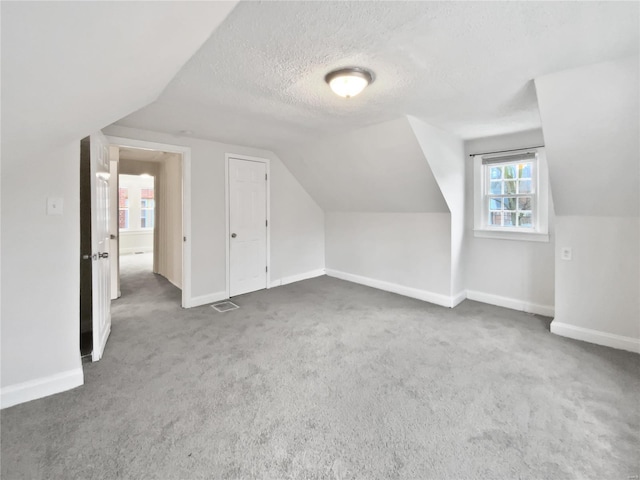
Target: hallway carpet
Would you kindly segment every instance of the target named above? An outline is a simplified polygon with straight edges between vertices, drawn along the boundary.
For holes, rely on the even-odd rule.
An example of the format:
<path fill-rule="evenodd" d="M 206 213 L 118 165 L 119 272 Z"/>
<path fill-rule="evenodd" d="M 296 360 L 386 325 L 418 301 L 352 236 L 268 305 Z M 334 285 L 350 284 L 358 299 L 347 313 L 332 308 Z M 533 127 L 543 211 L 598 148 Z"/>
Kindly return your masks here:
<path fill-rule="evenodd" d="M 125 266 L 122 283 L 123 298 L 113 302 L 113 329 L 102 361 L 85 365 L 85 386 L 1 411 L 1 471 L 3 479 L 323 479 L 472 479 L 563 479 L 567 478 L 630 479 L 640 474 L 640 356 L 550 335 L 547 319 L 467 300 L 453 310 L 327 277 L 322 277 L 234 298 L 240 309 L 218 314 L 209 305 L 182 311 L 179 290 L 144 268 L 144 259 L 130 259 L 135 265 Z"/>

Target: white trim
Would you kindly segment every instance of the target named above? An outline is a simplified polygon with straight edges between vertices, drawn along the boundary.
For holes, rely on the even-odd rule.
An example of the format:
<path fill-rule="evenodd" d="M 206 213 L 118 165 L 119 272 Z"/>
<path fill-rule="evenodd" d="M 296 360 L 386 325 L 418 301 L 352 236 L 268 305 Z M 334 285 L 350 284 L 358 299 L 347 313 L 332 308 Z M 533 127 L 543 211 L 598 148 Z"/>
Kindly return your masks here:
<path fill-rule="evenodd" d="M 187 304 L 186 302 L 185 308 L 190 308 L 208 304 L 228 299 L 229 298 L 226 291 L 222 291 L 218 292 L 213 293 L 187 299 Z"/>
<path fill-rule="evenodd" d="M 548 223 L 550 190 L 549 185 L 549 177 L 545 147 L 540 147 L 533 149 L 521 149 L 522 152 L 536 150 L 536 154 L 532 174 L 536 178 L 537 186 L 534 195 L 534 203 L 535 229 L 521 230 L 510 228 L 487 227 L 487 211 L 485 203 L 487 178 L 485 178 L 482 162 L 482 157 L 487 155 L 475 155 L 473 159 L 474 177 L 474 237 L 508 240 L 542 242 L 549 242 L 549 230 Z M 491 158 L 498 158 L 502 156 L 508 157 L 516 153 L 515 151 L 506 155 L 496 155 Z"/>
<path fill-rule="evenodd" d="M 549 317 L 553 317 L 555 314 L 554 307 L 552 306 L 537 304 L 523 300 L 486 293 L 477 291 L 467 290 L 466 295 L 467 299 L 489 304 L 511 309 L 540 315 Z"/>
<path fill-rule="evenodd" d="M 38 399 L 75 388 L 84 384 L 84 379 L 82 367 L 75 369 L 44 377 L 14 385 L 7 386 L 0 390 L 0 408 L 4 409 L 11 406 Z"/>
<path fill-rule="evenodd" d="M 452 297 L 452 302 L 451 307 L 454 308 L 467 298 L 467 292 L 464 290 L 457 294 Z"/>
<path fill-rule="evenodd" d="M 188 240 L 182 242 L 182 295 L 181 304 L 183 308 L 189 308 L 187 305 L 191 296 L 191 269 L 192 265 L 191 250 L 191 157 L 191 147 L 178 145 L 167 144 L 113 136 L 105 136 L 110 144 L 126 147 L 165 151 L 165 152 L 178 153 L 182 155 L 182 184 L 183 203 L 182 207 L 183 237 Z"/>
<path fill-rule="evenodd" d="M 503 231 L 499 231 L 487 229 L 474 229 L 474 237 L 479 238 L 487 238 L 507 240 L 529 241 L 538 242 L 549 242 L 549 234 L 534 232 L 523 232 Z"/>
<path fill-rule="evenodd" d="M 550 329 L 551 333 L 561 336 L 600 345 L 636 353 L 640 353 L 640 339 L 618 335 L 571 325 L 554 320 L 551 322 Z"/>
<path fill-rule="evenodd" d="M 267 271 L 265 289 L 271 288 L 270 242 L 271 219 L 270 216 L 270 184 L 271 180 L 270 165 L 270 159 L 226 152 L 225 155 L 225 211 L 226 251 L 226 298 L 230 298 L 230 233 L 230 218 L 229 179 L 229 161 L 231 158 L 240 160 L 244 160 L 264 163 L 267 177 L 266 184 L 266 218 L 267 222 L 266 233 L 266 261 Z"/>
<path fill-rule="evenodd" d="M 325 269 L 319 269 L 300 274 L 284 277 L 280 279 L 275 280 L 271 282 L 269 288 L 281 286 L 289 284 L 296 282 L 314 278 L 325 275 Z"/>
<path fill-rule="evenodd" d="M 348 281 L 390 292 L 424 301 L 445 307 L 452 308 L 454 302 L 454 298 L 449 296 L 405 286 L 371 278 L 330 269 L 326 269 L 326 275 Z"/>

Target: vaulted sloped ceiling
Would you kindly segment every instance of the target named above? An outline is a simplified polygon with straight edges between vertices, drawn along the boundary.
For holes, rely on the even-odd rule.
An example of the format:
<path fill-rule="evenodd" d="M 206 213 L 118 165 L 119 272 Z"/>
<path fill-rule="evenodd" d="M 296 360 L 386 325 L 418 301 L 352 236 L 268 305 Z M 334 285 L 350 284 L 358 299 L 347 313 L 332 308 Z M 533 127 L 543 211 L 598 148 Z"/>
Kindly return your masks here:
<path fill-rule="evenodd" d="M 448 208 L 423 152 L 406 117 L 380 123 L 342 134 L 326 136 L 294 147 L 276 149 L 277 154 L 320 206 L 327 212 L 448 212 Z"/>
<path fill-rule="evenodd" d="M 560 215 L 611 216 L 615 217 L 636 216 L 640 213 L 640 190 L 639 186 L 640 170 L 640 77 L 638 56 L 634 56 L 556 73 L 538 78 L 535 82 L 541 113 L 555 212 Z"/>
<path fill-rule="evenodd" d="M 2 147 L 4 160 L 42 151 L 49 145 L 66 143 L 81 138 L 123 117 L 155 100 L 167 84 L 233 9 L 237 2 L 1 2 L 2 74 Z"/>

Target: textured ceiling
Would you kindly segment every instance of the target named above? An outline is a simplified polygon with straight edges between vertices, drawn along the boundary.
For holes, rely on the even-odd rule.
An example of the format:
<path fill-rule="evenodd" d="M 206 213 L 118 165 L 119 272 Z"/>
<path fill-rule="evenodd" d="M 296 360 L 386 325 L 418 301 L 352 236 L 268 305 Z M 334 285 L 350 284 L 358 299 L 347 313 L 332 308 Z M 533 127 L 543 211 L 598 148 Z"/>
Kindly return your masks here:
<path fill-rule="evenodd" d="M 289 142 L 304 142 L 409 114 L 468 139 L 535 128 L 541 126 L 532 79 L 548 73 L 639 53 L 638 2 L 241 2 L 192 59 L 186 64 L 155 103 L 117 122 L 123 125 L 174 133 L 189 129 L 198 137 L 273 149 Z M 376 74 L 376 81 L 358 97 L 346 100 L 333 94 L 322 79 L 329 70 L 348 65 L 364 66 Z"/>

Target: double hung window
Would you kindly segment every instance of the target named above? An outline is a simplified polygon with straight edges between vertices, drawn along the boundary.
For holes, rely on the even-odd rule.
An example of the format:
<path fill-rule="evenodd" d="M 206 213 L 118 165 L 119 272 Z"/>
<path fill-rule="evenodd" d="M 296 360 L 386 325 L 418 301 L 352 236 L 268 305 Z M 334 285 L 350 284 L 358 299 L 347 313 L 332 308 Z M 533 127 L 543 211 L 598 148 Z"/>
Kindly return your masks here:
<path fill-rule="evenodd" d="M 548 176 L 543 149 L 537 149 L 532 151 L 524 151 L 507 155 L 478 155 L 474 158 L 475 192 L 475 219 L 474 226 L 475 236 L 512 239 L 548 241 Z"/>

